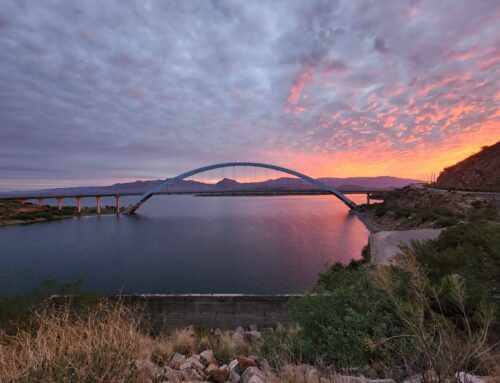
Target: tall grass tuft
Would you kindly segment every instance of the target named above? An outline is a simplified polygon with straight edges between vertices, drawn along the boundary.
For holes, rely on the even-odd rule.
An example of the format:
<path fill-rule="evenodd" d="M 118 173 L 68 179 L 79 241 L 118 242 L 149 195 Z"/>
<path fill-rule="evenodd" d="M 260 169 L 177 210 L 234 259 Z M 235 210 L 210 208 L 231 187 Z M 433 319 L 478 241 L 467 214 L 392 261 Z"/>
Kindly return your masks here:
<path fill-rule="evenodd" d="M 137 317 L 133 311 L 120 305 L 111 305 L 103 303 L 83 312 L 76 313 L 67 308 L 56 309 L 52 307 L 40 312 L 33 313 L 32 325 L 10 336 L 0 329 L 0 374 L 3 382 L 32 382 L 36 381 L 53 382 L 75 381 L 110 382 L 137 382 L 146 380 L 144 372 L 137 369 L 136 360 L 149 357 L 154 347 L 151 339 L 139 333 L 137 329 Z"/>

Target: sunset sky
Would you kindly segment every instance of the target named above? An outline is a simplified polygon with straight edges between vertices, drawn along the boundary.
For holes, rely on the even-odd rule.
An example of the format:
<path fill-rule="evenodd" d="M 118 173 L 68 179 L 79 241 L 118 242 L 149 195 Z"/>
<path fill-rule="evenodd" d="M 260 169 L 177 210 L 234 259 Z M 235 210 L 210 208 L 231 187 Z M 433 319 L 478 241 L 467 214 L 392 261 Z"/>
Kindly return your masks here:
<path fill-rule="evenodd" d="M 360 1 L 204 1 L 45 1 L 1 0 L 0 5 L 0 190 L 82 185 L 100 185 L 143 179 L 165 178 L 207 164 L 230 161 L 256 161 L 289 167 L 315 177 L 336 177 L 389 175 L 424 179 L 500 138 L 500 0 Z"/>

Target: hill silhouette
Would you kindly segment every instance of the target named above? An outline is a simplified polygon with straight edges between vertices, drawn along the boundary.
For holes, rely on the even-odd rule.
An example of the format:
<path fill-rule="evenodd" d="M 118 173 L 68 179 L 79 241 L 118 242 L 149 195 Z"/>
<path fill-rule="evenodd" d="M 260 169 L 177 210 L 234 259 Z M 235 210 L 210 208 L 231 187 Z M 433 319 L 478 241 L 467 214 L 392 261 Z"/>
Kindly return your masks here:
<path fill-rule="evenodd" d="M 440 188 L 462 190 L 494 192 L 500 192 L 500 141 L 493 145 L 483 147 L 481 151 L 469 157 L 450 167 L 444 169 L 439 176 L 436 182 L 436 187 Z"/>

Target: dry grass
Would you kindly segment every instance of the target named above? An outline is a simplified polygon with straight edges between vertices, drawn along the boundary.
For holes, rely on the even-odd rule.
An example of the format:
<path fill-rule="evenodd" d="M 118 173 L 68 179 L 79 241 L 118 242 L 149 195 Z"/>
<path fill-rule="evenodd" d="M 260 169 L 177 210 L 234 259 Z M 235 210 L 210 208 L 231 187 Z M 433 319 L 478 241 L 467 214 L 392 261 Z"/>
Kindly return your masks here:
<path fill-rule="evenodd" d="M 175 351 L 189 356 L 206 349 L 212 349 L 221 362 L 226 362 L 240 354 L 248 355 L 257 348 L 243 340 L 234 341 L 228 331 L 218 337 L 208 334 L 199 337 L 193 328 L 173 331 L 169 337 L 151 337 L 138 331 L 138 313 L 119 304 L 101 303 L 91 309 L 77 313 L 67 308 L 58 308 L 51 307 L 39 312 L 33 312 L 31 324 L 24 330 L 20 330 L 14 335 L 9 334 L 0 328 L 0 382 L 146 382 L 166 364 Z"/>
<path fill-rule="evenodd" d="M 175 330 L 171 333 L 170 342 L 173 348 L 173 351 L 186 355 L 191 355 L 195 353 L 196 345 L 195 331 L 191 328 L 181 330 Z"/>
<path fill-rule="evenodd" d="M 94 309 L 76 315 L 67 309 L 49 309 L 40 313 L 34 313 L 32 327 L 28 330 L 22 330 L 11 337 L 0 331 L 0 374 L 3 382 L 125 382 L 141 382 L 146 380 L 145 373 L 137 369 L 135 360 L 149 357 L 154 349 L 158 349 L 158 343 L 138 332 L 134 313 L 124 307 L 101 304 Z"/>
<path fill-rule="evenodd" d="M 216 337 L 212 337 L 211 342 L 211 347 L 217 360 L 218 360 L 222 363 L 229 363 L 235 356 L 240 355 L 250 355 L 255 354 L 258 350 L 258 345 L 254 344 L 250 344 L 244 340 L 233 339 L 229 331 L 227 331 L 222 333 L 222 335 Z"/>
<path fill-rule="evenodd" d="M 270 361 L 275 369 L 265 369 L 266 381 L 272 383 L 307 383 L 312 366 L 298 364 L 290 358 L 290 348 L 298 329 L 273 333 L 282 335 L 273 341 L 268 337 L 269 344 L 258 342 L 250 343 L 240 338 L 233 338 L 229 331 L 224 332 L 219 336 L 189 328 L 172 332 L 169 337 L 151 337 L 138 331 L 138 313 L 121 305 L 101 303 L 91 309 L 77 313 L 66 308 L 59 309 L 52 307 L 40 312 L 33 313 L 33 320 L 26 330 L 20 330 L 14 335 L 10 335 L 0 329 L 0 382 L 7 382 L 143 382 L 160 381 L 159 376 L 161 369 L 170 359 L 174 352 L 191 355 L 207 349 L 212 349 L 220 363 L 227 363 L 238 355 L 263 355 Z M 333 370 L 318 363 L 317 369 L 333 382 L 345 382 L 350 379 L 334 374 Z M 488 360 L 489 370 L 494 377 L 499 372 L 497 355 Z M 269 355 L 269 349 L 281 351 Z"/>

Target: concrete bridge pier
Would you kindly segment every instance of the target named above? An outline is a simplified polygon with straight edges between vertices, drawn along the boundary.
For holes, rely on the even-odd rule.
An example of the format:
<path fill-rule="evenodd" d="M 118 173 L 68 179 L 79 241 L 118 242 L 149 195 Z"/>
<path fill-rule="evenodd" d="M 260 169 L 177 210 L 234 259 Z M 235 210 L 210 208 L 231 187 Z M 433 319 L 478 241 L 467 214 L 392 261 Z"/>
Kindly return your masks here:
<path fill-rule="evenodd" d="M 120 195 L 116 195 L 116 213 L 119 214 L 120 212 Z"/>
<path fill-rule="evenodd" d="M 63 197 L 57 197 L 58 206 L 58 210 L 62 210 Z"/>
<path fill-rule="evenodd" d="M 100 195 L 96 197 L 97 207 L 96 205 L 97 210 L 97 214 L 100 214 L 101 212 L 101 197 Z"/>
<path fill-rule="evenodd" d="M 81 197 L 76 197 L 77 205 L 77 212 L 80 213 L 81 213 Z"/>
<path fill-rule="evenodd" d="M 37 197 L 38 202 L 38 206 L 42 207 L 44 204 L 44 198 L 40 198 L 42 197 L 38 198 Z"/>

